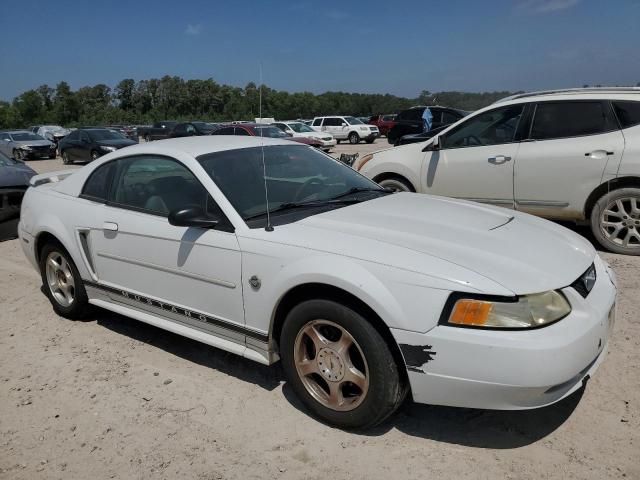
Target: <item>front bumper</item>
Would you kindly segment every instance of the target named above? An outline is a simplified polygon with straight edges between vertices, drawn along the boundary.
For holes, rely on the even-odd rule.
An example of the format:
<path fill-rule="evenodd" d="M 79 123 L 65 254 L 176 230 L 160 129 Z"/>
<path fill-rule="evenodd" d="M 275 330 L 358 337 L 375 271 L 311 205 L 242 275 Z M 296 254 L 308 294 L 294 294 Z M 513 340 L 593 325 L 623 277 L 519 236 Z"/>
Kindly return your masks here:
<path fill-rule="evenodd" d="M 25 159 L 39 159 L 48 158 L 52 155 L 57 154 L 55 145 L 51 146 L 53 147 L 43 148 L 33 147 L 29 150 L 24 149 L 20 149 Z"/>
<path fill-rule="evenodd" d="M 537 408 L 557 402 L 580 388 L 587 377 L 593 374 L 604 359 L 615 319 L 616 286 L 613 274 L 600 258 L 596 257 L 597 282 L 587 298 L 582 298 L 571 286 L 562 290 L 573 307 L 571 314 L 558 322 L 543 328 L 521 331 L 502 331 L 475 329 L 466 329 L 440 325 L 426 333 L 421 333 L 391 330 L 404 355 L 414 400 L 420 403 L 475 408 L 509 410 Z"/>

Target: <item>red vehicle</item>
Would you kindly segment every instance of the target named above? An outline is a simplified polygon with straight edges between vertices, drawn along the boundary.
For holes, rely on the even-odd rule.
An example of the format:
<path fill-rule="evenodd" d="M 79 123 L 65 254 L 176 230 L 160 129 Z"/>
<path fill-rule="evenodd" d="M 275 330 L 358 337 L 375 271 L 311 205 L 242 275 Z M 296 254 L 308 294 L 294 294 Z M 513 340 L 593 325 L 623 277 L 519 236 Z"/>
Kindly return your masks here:
<path fill-rule="evenodd" d="M 387 135 L 389 130 L 396 124 L 396 114 L 380 114 L 378 115 L 374 115 L 369 119 L 368 124 L 377 126 L 379 130 L 381 135 Z"/>
<path fill-rule="evenodd" d="M 308 145 L 318 148 L 322 148 L 322 142 L 316 139 L 307 137 L 293 137 L 274 126 L 266 124 L 250 123 L 242 123 L 238 124 L 232 124 L 222 125 L 211 133 L 211 135 L 233 135 L 256 136 L 261 136 L 269 138 L 281 138 Z"/>

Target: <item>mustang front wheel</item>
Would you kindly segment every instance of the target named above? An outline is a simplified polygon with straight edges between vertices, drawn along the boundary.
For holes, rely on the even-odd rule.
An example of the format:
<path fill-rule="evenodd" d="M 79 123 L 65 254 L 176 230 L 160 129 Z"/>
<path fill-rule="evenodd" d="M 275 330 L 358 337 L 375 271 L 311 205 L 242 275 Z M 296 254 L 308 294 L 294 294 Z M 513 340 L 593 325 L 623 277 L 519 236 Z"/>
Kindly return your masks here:
<path fill-rule="evenodd" d="M 348 307 L 329 300 L 308 300 L 294 307 L 286 318 L 281 337 L 280 350 L 284 371 L 292 388 L 310 410 L 323 421 L 342 428 L 366 428 L 380 423 L 395 411 L 404 398 L 406 391 L 402 384 L 398 369 L 388 345 L 378 331 L 360 314 Z"/>

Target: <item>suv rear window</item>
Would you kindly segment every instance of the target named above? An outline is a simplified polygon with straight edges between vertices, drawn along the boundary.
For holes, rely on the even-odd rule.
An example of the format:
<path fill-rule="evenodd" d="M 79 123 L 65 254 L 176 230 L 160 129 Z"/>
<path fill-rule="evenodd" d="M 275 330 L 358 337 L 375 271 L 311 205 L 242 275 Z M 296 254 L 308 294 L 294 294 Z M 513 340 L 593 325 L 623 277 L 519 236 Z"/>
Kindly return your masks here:
<path fill-rule="evenodd" d="M 628 128 L 640 124 L 640 102 L 634 101 L 615 101 L 612 102 L 617 116 L 622 128 Z"/>
<path fill-rule="evenodd" d="M 608 104 L 600 101 L 568 101 L 566 102 L 545 102 L 537 104 L 530 137 L 537 140 L 554 139 L 583 136 L 604 133 L 617 129 Z"/>
<path fill-rule="evenodd" d="M 313 126 L 320 126 L 322 121 L 322 118 L 315 118 L 313 122 Z"/>

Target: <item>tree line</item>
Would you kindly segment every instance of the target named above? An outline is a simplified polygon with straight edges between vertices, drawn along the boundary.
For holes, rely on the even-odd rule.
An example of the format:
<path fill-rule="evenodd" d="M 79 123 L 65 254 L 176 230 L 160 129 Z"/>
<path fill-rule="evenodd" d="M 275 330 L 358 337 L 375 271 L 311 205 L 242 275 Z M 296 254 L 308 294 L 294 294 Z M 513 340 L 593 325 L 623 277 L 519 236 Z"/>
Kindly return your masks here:
<path fill-rule="evenodd" d="M 144 124 L 163 119 L 216 121 L 251 120 L 259 116 L 259 87 L 252 81 L 243 88 L 220 84 L 210 78 L 185 80 L 176 76 L 165 76 L 159 79 L 140 80 L 124 79 L 113 88 L 103 84 L 83 87 L 73 91 L 67 82 L 62 81 L 53 88 L 46 84 L 24 92 L 10 102 L 0 101 L 0 128 L 20 128 L 40 124 L 58 124 L 66 126 L 113 124 Z M 394 113 L 415 105 L 442 105 L 465 110 L 476 110 L 513 93 L 504 91 L 500 92 L 471 93 L 454 91 L 433 93 L 424 89 L 417 98 L 408 98 L 387 94 L 372 94 L 337 92 L 314 94 L 310 92 L 291 93 L 262 86 L 262 116 L 280 119 L 310 118 L 321 115 L 342 114 L 365 116 L 381 113 Z"/>

